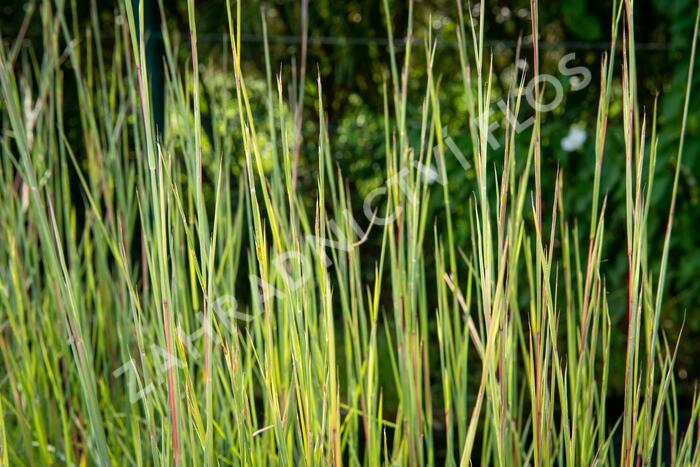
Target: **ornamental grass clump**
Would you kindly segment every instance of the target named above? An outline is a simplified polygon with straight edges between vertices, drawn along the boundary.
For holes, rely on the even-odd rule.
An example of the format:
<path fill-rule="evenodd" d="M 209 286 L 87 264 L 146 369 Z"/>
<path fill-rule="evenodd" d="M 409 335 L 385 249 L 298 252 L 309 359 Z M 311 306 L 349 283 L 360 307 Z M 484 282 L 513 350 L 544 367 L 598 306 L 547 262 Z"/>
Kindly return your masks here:
<path fill-rule="evenodd" d="M 700 465 L 697 399 L 688 408 L 679 406 L 673 372 L 677 346 L 659 329 L 691 88 L 687 86 L 664 243 L 650 245 L 647 234 L 658 148 L 656 110 L 638 105 L 636 66 L 633 0 L 613 1 L 609 49 L 591 83 L 599 92 L 597 117 L 589 144 L 595 148 L 592 200 L 584 231 L 569 217 L 563 174 L 543 169 L 542 127 L 548 124 L 538 44 L 538 1 L 532 0 L 530 46 L 518 51 L 530 66 L 517 69 L 502 100 L 507 110 L 494 130 L 492 58 L 484 40 L 485 13 L 476 18 L 457 1 L 454 57 L 462 76 L 443 76 L 432 66 L 438 50 L 432 37 L 414 37 L 410 4 L 406 40 L 397 45 L 389 0 L 383 0 L 388 39 L 384 105 L 385 180 L 358 206 L 335 163 L 320 76 L 310 101 L 305 66 L 291 88 L 273 71 L 266 40 L 264 91 L 254 90 L 245 74 L 240 2 L 226 1 L 227 52 L 218 71 L 231 86 L 215 86 L 213 67 L 200 67 L 194 1 L 188 0 L 189 38 L 170 34 L 162 12 L 165 79 L 159 84 L 149 77 L 143 13 L 126 0 L 118 4 L 109 48 L 105 48 L 94 1 L 90 24 L 77 24 L 63 1 L 45 0 L 26 13 L 42 24 L 42 44 L 27 51 L 22 40 L 0 44 L 0 233 L 0 465 L 471 465 Z M 628 265 L 625 374 L 610 373 L 612 328 L 603 261 L 607 255 L 625 255 Z M 601 176 L 609 157 L 625 158 L 625 197 L 626 251 L 604 251 L 605 219 L 612 202 L 601 189 Z M 457 79 L 467 108 L 458 122 L 471 144 L 460 148 L 446 134 L 441 112 L 441 85 Z M 472 194 L 466 211 L 451 202 L 446 159 L 457 156 Z M 622 105 L 625 154 L 606 154 L 606 131 L 615 99 Z M 625 395 L 620 418 L 606 413 L 610 379 L 621 379 Z M 163 86 L 166 107 L 163 128 L 156 124 L 152 86 Z M 317 140 L 310 143 L 302 105 L 313 100 Z M 204 106 L 225 133 L 204 131 Z M 697 34 L 697 19 L 687 77 L 692 82 Z M 421 115 L 417 133 L 406 124 L 408 113 Z M 79 107 L 78 122 L 64 119 L 68 105 Z M 408 81 L 420 79 L 421 96 L 409 92 Z M 466 225 L 470 240 L 462 243 L 455 231 Z M 313 190 L 301 189 L 301 179 L 313 180 Z M 67 102 L 65 89 L 74 89 L 74 102 Z M 424 71 L 418 79 L 410 73 L 417 65 Z M 505 144 L 491 144 L 495 130 Z M 174 51 L 187 47 L 187 62 Z M 315 169 L 300 172 L 300 159 Z M 532 122 L 524 132 L 519 121 Z"/>

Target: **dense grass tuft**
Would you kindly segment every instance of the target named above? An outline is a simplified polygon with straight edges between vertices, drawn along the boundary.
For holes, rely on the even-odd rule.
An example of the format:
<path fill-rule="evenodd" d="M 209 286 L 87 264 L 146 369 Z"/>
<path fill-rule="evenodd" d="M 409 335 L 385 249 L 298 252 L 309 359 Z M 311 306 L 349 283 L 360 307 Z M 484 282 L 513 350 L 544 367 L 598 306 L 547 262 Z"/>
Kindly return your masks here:
<path fill-rule="evenodd" d="M 579 232 L 568 216 L 562 174 L 542 170 L 544 110 L 523 110 L 528 82 L 536 104 L 545 98 L 539 68 L 537 0 L 532 0 L 532 49 L 527 49 L 530 67 L 513 77 L 506 104 L 515 118 L 533 117 L 531 129 L 521 133 L 513 117 L 499 122 L 507 144 L 497 150 L 490 146 L 493 71 L 484 39 L 485 16 L 466 18 L 460 2 L 455 5 L 457 51 L 462 77 L 442 76 L 433 68 L 434 42 L 425 36 L 423 49 L 414 44 L 409 13 L 407 48 L 395 46 L 389 2 L 384 0 L 389 43 L 384 94 L 386 166 L 382 185 L 357 206 L 333 160 L 320 78 L 316 80 L 317 153 L 304 153 L 303 113 L 305 68 L 289 94 L 281 76 L 273 76 L 268 54 L 265 91 L 252 91 L 241 66 L 241 3 L 226 2 L 230 55 L 222 62 L 224 77 L 235 85 L 232 94 L 199 64 L 194 0 L 188 0 L 191 59 L 183 63 L 175 53 L 177 38 L 164 31 L 166 128 L 156 128 L 143 37 L 143 15 L 126 0 L 117 7 L 112 53 L 104 53 L 96 12 L 90 25 L 76 25 L 60 1 L 44 0 L 35 12 L 44 29 L 42 46 L 24 53 L 20 42 L 0 45 L 0 233 L 0 465 L 429 465 L 609 465 L 700 465 L 699 403 L 678 407 L 673 372 L 676 347 L 659 329 L 690 90 L 688 84 L 664 244 L 647 243 L 647 225 L 657 155 L 656 110 L 638 106 L 633 0 L 614 1 L 610 48 L 593 80 L 600 92 L 594 137 L 595 153 L 589 232 Z M 610 373 L 612 330 L 602 264 L 607 200 L 600 186 L 614 80 L 620 80 L 625 133 L 627 250 L 605 253 L 626 256 L 628 265 L 626 372 Z M 467 109 L 462 130 L 470 135 L 471 147 L 458 148 L 444 135 L 439 88 L 446 80 L 461 80 Z M 467 210 L 451 205 L 445 159 L 456 155 L 475 176 L 474 192 Z M 610 379 L 624 378 L 622 417 L 606 413 Z M 422 96 L 408 93 L 409 65 L 419 57 L 426 59 Z M 65 88 L 75 89 L 80 122 L 64 122 Z M 210 137 L 201 123 L 205 90 L 207 110 L 228 132 Z M 409 110 L 421 115 L 420 139 L 406 128 Z M 458 244 L 454 232 L 457 225 L 468 225 L 470 243 Z M 299 159 L 318 161 L 313 174 L 300 173 Z M 314 192 L 304 192 L 300 179 L 314 177 Z M 542 192 L 542 179 L 555 180 L 555 192 Z M 528 137 L 529 150 L 521 154 L 515 140 Z M 693 78 L 697 24 L 688 73 Z M 650 266 L 649 256 L 661 258 L 659 270 Z"/>

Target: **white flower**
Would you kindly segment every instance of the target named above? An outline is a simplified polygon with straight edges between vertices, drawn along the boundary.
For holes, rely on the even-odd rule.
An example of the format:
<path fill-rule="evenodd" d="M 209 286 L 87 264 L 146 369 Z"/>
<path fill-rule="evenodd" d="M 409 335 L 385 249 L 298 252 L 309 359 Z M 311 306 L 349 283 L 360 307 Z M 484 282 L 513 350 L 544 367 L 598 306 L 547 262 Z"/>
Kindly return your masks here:
<path fill-rule="evenodd" d="M 569 132 L 566 137 L 561 140 L 561 146 L 564 151 L 568 152 L 572 152 L 577 150 L 582 147 L 585 142 L 587 138 L 586 131 L 579 127 L 573 126 L 569 128 Z"/>

